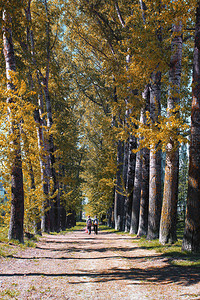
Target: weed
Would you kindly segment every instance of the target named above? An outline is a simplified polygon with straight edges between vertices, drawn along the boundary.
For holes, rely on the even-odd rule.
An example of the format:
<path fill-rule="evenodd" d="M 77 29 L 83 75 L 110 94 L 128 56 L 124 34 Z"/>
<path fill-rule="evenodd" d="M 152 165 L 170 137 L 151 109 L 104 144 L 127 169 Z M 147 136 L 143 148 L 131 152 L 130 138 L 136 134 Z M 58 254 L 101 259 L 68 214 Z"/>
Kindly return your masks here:
<path fill-rule="evenodd" d="M 15 298 L 20 295 L 19 291 L 7 289 L 6 290 L 0 293 L 0 296 L 7 296 L 11 298 Z"/>
<path fill-rule="evenodd" d="M 27 291 L 29 292 L 36 291 L 36 290 L 35 286 L 30 286 L 30 287 Z"/>

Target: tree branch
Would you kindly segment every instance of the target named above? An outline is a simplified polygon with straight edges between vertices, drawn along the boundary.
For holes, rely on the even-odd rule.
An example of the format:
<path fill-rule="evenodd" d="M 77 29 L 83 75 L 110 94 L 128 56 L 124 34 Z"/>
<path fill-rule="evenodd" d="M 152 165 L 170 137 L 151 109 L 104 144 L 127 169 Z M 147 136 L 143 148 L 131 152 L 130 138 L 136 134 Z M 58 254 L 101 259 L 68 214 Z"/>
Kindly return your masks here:
<path fill-rule="evenodd" d="M 115 6 L 119 20 L 123 28 L 126 26 L 125 21 L 124 21 L 122 16 L 121 13 L 121 12 L 118 5 L 118 1 L 116 0 L 115 1 Z"/>

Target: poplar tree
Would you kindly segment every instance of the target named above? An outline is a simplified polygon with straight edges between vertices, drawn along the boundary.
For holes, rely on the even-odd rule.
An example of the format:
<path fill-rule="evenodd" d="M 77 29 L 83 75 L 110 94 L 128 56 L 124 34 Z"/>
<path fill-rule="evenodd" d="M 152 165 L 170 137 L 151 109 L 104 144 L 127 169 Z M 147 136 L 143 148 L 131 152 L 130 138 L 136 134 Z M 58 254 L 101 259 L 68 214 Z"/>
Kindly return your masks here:
<path fill-rule="evenodd" d="M 137 235 L 139 237 L 148 235 L 147 234 L 148 226 L 148 220 L 149 198 L 149 163 L 150 153 L 149 148 L 145 147 L 140 150 L 141 158 L 141 182 L 139 190 L 140 192 L 140 206 L 139 221 Z M 145 104 L 141 111 L 141 124 L 147 125 L 146 124 L 147 122 L 146 113 L 148 113 L 150 109 L 150 85 L 147 85 L 143 93 L 143 97 L 145 101 Z M 140 164 L 137 166 L 140 167 Z"/>
<path fill-rule="evenodd" d="M 24 195 L 23 184 L 22 161 L 21 157 L 20 130 L 20 123 L 15 114 L 16 106 L 15 99 L 17 95 L 15 86 L 12 81 L 16 75 L 16 70 L 15 55 L 12 37 L 12 26 L 10 10 L 13 4 L 11 0 L 3 9 L 3 47 L 6 66 L 7 90 L 9 95 L 7 99 L 8 109 L 8 117 L 10 124 L 10 132 L 9 136 L 10 140 L 10 149 L 11 179 L 11 210 L 9 231 L 8 235 L 9 239 L 15 239 L 21 242 L 24 240 L 23 235 L 24 211 Z M 14 7 L 17 9 L 21 6 L 19 4 Z"/>
<path fill-rule="evenodd" d="M 167 146 L 166 154 L 165 176 L 163 202 L 161 222 L 160 229 L 160 235 L 159 239 L 162 244 L 169 242 L 175 242 L 177 238 L 176 235 L 176 225 L 178 194 L 178 181 L 179 159 L 179 144 L 176 139 L 177 132 L 174 132 L 174 136 L 171 135 L 170 140 Z M 167 108 L 168 110 L 168 117 L 170 120 L 170 116 L 177 114 L 178 106 L 180 102 L 179 98 L 180 98 L 181 69 L 182 53 L 182 26 L 181 21 L 177 20 L 172 29 L 173 35 L 172 43 L 171 48 L 171 54 L 169 76 L 169 88 Z"/>
<path fill-rule="evenodd" d="M 200 3 L 198 0 L 196 11 L 195 38 L 194 50 L 193 65 L 193 72 L 192 95 L 191 125 L 190 145 L 189 162 L 188 194 L 187 199 L 186 218 L 184 236 L 183 238 L 182 249 L 187 251 L 194 252 L 200 252 L 200 220 L 199 216 L 200 212 L 200 172 L 199 168 L 200 164 L 200 149 L 199 145 L 200 137 L 200 125 L 199 121 L 200 107 L 200 99 L 199 95 L 200 87 L 200 46 Z"/>

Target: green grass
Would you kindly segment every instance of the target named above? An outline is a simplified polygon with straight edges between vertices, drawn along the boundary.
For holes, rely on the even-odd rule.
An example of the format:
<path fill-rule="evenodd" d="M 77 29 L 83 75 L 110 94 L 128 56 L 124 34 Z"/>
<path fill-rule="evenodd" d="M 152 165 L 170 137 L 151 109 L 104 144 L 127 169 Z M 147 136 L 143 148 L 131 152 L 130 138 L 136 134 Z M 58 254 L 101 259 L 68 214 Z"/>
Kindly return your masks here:
<path fill-rule="evenodd" d="M 6 227 L 2 226 L 1 228 L 0 226 L 0 257 L 5 257 L 9 255 L 10 253 L 11 255 L 10 251 L 10 247 L 11 248 L 9 244 L 8 237 L 7 238 L 8 234 L 8 229 Z"/>
<path fill-rule="evenodd" d="M 77 221 L 76 226 L 75 226 L 71 228 L 67 229 L 64 231 L 58 232 L 60 233 L 53 232 L 49 233 L 53 235 L 53 234 L 57 235 L 55 234 L 65 234 L 67 232 L 72 232 L 78 230 L 84 230 L 84 229 L 86 226 L 86 220 L 84 223 L 84 221 L 82 222 L 78 222 Z M 100 225 L 99 228 L 100 231 L 105 232 L 115 233 L 122 234 L 122 232 L 119 232 L 119 231 L 109 227 L 105 225 Z"/>
<path fill-rule="evenodd" d="M 84 227 L 86 227 L 86 223 L 84 222 L 78 222 L 77 221 L 76 226 L 70 228 L 65 230 L 66 231 L 61 231 L 58 233 L 50 233 L 53 234 L 62 234 L 60 235 L 67 233 L 65 232 L 70 232 L 79 230 L 83 230 Z"/>
<path fill-rule="evenodd" d="M 18 247 L 24 249 L 27 247 L 35 247 L 36 245 L 36 243 L 34 243 L 38 240 L 38 236 L 35 236 L 31 239 L 24 238 L 24 244 L 23 244 L 16 240 L 8 240 L 8 228 L 5 226 L 1 226 L 0 229 L 0 257 L 10 257 L 14 254 Z"/>
<path fill-rule="evenodd" d="M 170 244 L 162 245 L 160 244 L 158 239 L 150 241 L 149 241 L 144 238 L 139 239 L 139 244 L 143 249 L 154 250 L 159 253 L 163 256 L 167 257 L 171 260 L 169 260 L 170 264 L 178 266 L 193 267 L 200 267 L 200 253 L 198 254 L 194 254 L 184 251 L 181 250 L 182 246 L 182 242 L 184 230 L 184 226 L 183 222 L 179 222 L 178 224 L 177 231 L 177 236 L 178 240 L 174 244 Z"/>
<path fill-rule="evenodd" d="M 8 228 L 5 226 L 0 226 L 0 241 L 2 242 L 6 242 L 4 243 L 8 242 Z"/>
<path fill-rule="evenodd" d="M 18 299 L 15 297 L 19 296 L 20 293 L 18 291 L 14 290 L 12 290 L 8 289 L 0 293 L 0 296 L 7 297 L 5 298 L 1 298 L 4 299 L 8 299 L 13 298 Z"/>
<path fill-rule="evenodd" d="M 99 228 L 99 230 L 103 232 L 116 233 L 121 233 L 119 231 L 114 229 L 115 228 L 111 228 L 105 225 L 100 225 Z"/>
<path fill-rule="evenodd" d="M 168 244 L 164 245 L 160 244 L 158 239 L 152 240 L 149 241 L 142 237 L 139 241 L 139 246 L 140 244 L 141 248 L 150 250 L 154 250 L 159 253 L 167 254 L 174 253 L 178 253 L 181 255 L 184 253 L 182 252 L 181 251 L 181 240 L 178 240 L 176 243 L 172 244 Z"/>
<path fill-rule="evenodd" d="M 58 234 L 64 234 L 62 233 L 70 232 L 78 230 L 83 230 L 86 226 L 86 220 L 84 223 L 84 221 L 82 222 L 78 222 L 75 224 L 77 225 L 71 228 L 67 229 L 64 231 L 59 232 Z M 116 230 L 105 225 L 100 225 L 99 228 L 100 231 L 105 232 L 118 233 L 120 232 Z M 56 234 L 58 233 L 50 233 L 52 234 Z"/>

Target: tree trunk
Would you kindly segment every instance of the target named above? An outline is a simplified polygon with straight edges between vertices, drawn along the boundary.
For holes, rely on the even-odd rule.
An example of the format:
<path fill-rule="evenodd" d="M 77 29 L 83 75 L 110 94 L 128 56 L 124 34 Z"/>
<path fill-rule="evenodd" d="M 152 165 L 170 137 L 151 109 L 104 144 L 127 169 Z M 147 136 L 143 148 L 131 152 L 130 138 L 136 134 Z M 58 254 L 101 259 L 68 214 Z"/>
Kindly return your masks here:
<path fill-rule="evenodd" d="M 110 207 L 107 212 L 107 226 L 111 228 L 113 228 L 113 207 Z"/>
<path fill-rule="evenodd" d="M 159 234 L 159 229 L 161 209 L 161 151 L 157 149 L 157 145 L 155 148 L 150 150 L 150 163 L 149 186 L 149 205 L 148 228 L 148 233 L 147 237 L 149 240 L 158 238 Z M 161 109 L 160 110 L 161 92 L 161 72 L 154 72 L 151 77 L 150 94 L 150 115 L 153 123 L 157 122 Z"/>
<path fill-rule="evenodd" d="M 75 226 L 76 224 L 76 214 L 74 210 L 71 211 L 70 209 L 70 211 L 67 215 L 66 220 L 67 224 L 67 228 L 70 228 Z"/>
<path fill-rule="evenodd" d="M 150 171 L 149 192 L 149 206 L 148 227 L 148 232 L 147 239 L 151 240 L 154 239 L 158 238 L 159 234 L 159 230 L 161 211 L 162 200 L 161 191 L 161 150 L 157 150 L 157 152 L 151 151 L 150 152 Z"/>
<path fill-rule="evenodd" d="M 149 149 L 145 148 L 144 147 L 141 151 L 142 157 L 142 162 L 141 183 L 141 190 L 140 207 L 139 222 L 137 236 L 140 236 L 147 235 L 148 223 L 148 217 L 149 197 Z M 146 102 L 146 106 L 145 109 L 142 109 L 141 114 L 141 122 L 146 125 L 146 117 L 145 113 L 150 110 L 149 109 L 150 93 L 149 85 L 147 85 L 144 91 L 143 96 Z"/>
<path fill-rule="evenodd" d="M 11 129 L 10 133 L 13 137 L 10 147 L 11 155 L 11 213 L 9 231 L 8 236 L 9 240 L 12 239 L 18 240 L 23 243 L 24 239 L 23 234 L 24 212 L 24 193 L 23 184 L 22 161 L 21 156 L 20 133 L 19 124 L 17 124 L 14 118 L 14 113 L 10 108 L 9 115 L 9 120 L 11 123 Z M 16 72 L 15 57 L 13 43 L 12 39 L 11 22 L 11 18 L 7 11 L 3 10 L 3 20 L 4 24 L 3 29 L 3 36 L 4 54 L 6 65 L 6 76 L 8 81 L 7 85 L 7 89 L 11 91 L 15 92 L 15 88 L 11 81 L 12 81 L 10 72 Z M 7 100 L 8 105 L 14 101 L 10 96 Z"/>
<path fill-rule="evenodd" d="M 49 200 L 49 188 L 50 190 L 49 183 L 49 175 L 47 171 L 48 167 L 47 166 L 48 162 L 47 161 L 48 159 L 45 154 L 45 144 L 41 118 L 38 110 L 35 110 L 34 115 L 34 119 L 37 125 L 38 145 L 38 146 L 40 153 L 40 162 L 41 176 L 41 180 L 43 188 L 44 199 L 43 203 L 42 212 L 41 223 L 41 227 L 42 231 L 46 232 L 50 232 L 50 218 L 49 211 L 50 207 Z"/>
<path fill-rule="evenodd" d="M 194 51 L 193 68 L 193 86 L 192 90 L 193 98 L 192 102 L 191 121 L 191 135 L 190 142 L 189 165 L 189 172 L 188 193 L 186 215 L 186 220 L 182 248 L 184 250 L 196 253 L 200 251 L 200 1 L 198 1 L 196 13 L 195 41 Z"/>
<path fill-rule="evenodd" d="M 123 183 L 122 183 L 124 187 L 125 190 L 127 179 L 128 169 L 129 149 L 129 138 L 128 140 L 124 142 L 124 147 L 123 162 Z"/>
<path fill-rule="evenodd" d="M 65 231 L 67 226 L 66 221 L 66 211 L 64 207 L 62 205 L 61 207 L 61 215 L 60 213 L 61 219 L 61 230 L 64 231 Z"/>
<path fill-rule="evenodd" d="M 137 234 L 138 230 L 139 220 L 140 204 L 141 192 L 141 178 L 142 166 L 141 151 L 138 151 L 136 157 L 136 163 L 135 172 L 134 185 L 132 203 L 131 224 L 130 229 L 130 234 Z"/>
<path fill-rule="evenodd" d="M 188 149 L 187 144 L 181 144 L 179 159 L 179 188 L 178 203 L 180 206 L 180 219 L 185 223 L 186 206 L 188 189 L 188 176 L 185 175 L 188 174 L 189 160 Z"/>
<path fill-rule="evenodd" d="M 179 163 L 179 145 L 176 138 L 171 137 L 171 139 L 167 146 L 166 153 L 165 177 L 164 186 L 163 202 L 160 228 L 160 232 L 159 239 L 160 243 L 165 244 L 169 242 L 172 243 L 177 240 L 176 231 L 177 213 L 178 191 L 178 185 Z M 181 77 L 181 71 L 182 49 L 182 26 L 180 22 L 173 26 L 173 33 L 175 36 L 173 39 L 171 49 L 172 53 L 170 61 L 169 82 L 168 109 L 168 117 L 175 113 L 171 111 L 179 104 L 179 100 Z M 177 110 L 176 114 L 179 112 Z"/>
<path fill-rule="evenodd" d="M 176 231 L 177 208 L 178 192 L 178 151 L 169 151 L 170 152 L 166 152 L 166 156 L 165 177 L 165 182 L 163 200 L 161 220 L 160 227 L 159 241 L 163 244 L 175 242 L 177 240 Z M 174 144 L 171 145 L 174 147 Z M 172 180 L 173 177 L 173 182 Z"/>
<path fill-rule="evenodd" d="M 148 217 L 149 197 L 149 149 L 145 148 L 143 149 L 142 150 L 142 173 L 141 192 L 140 207 L 139 224 L 138 229 L 137 236 L 141 237 L 142 236 L 147 235 L 148 223 Z"/>
<path fill-rule="evenodd" d="M 115 197 L 114 212 L 115 226 L 115 230 L 123 230 L 123 226 L 124 206 L 124 194 L 122 178 L 123 176 L 123 157 L 124 145 L 122 141 L 118 141 L 117 154 L 117 169 L 116 180 Z"/>
<path fill-rule="evenodd" d="M 35 185 L 35 179 L 32 164 L 32 162 L 30 158 L 29 143 L 27 136 L 22 127 L 21 125 L 21 134 L 23 142 L 25 155 L 26 157 L 28 170 L 28 174 L 31 180 L 31 182 L 30 189 L 35 193 L 36 186 Z M 34 233 L 37 234 L 41 235 L 41 222 L 39 212 L 38 206 L 37 208 L 36 204 L 36 200 L 35 195 L 32 195 L 31 203 L 32 202 L 34 206 L 32 213 L 33 219 Z"/>
<path fill-rule="evenodd" d="M 126 189 L 125 208 L 125 232 L 129 232 L 130 231 L 131 223 L 132 208 L 133 196 L 134 183 L 135 173 L 136 159 L 136 155 L 132 150 L 136 149 L 137 145 L 136 139 L 134 136 L 130 135 L 129 139 L 128 156 L 128 169 L 127 174 Z"/>

